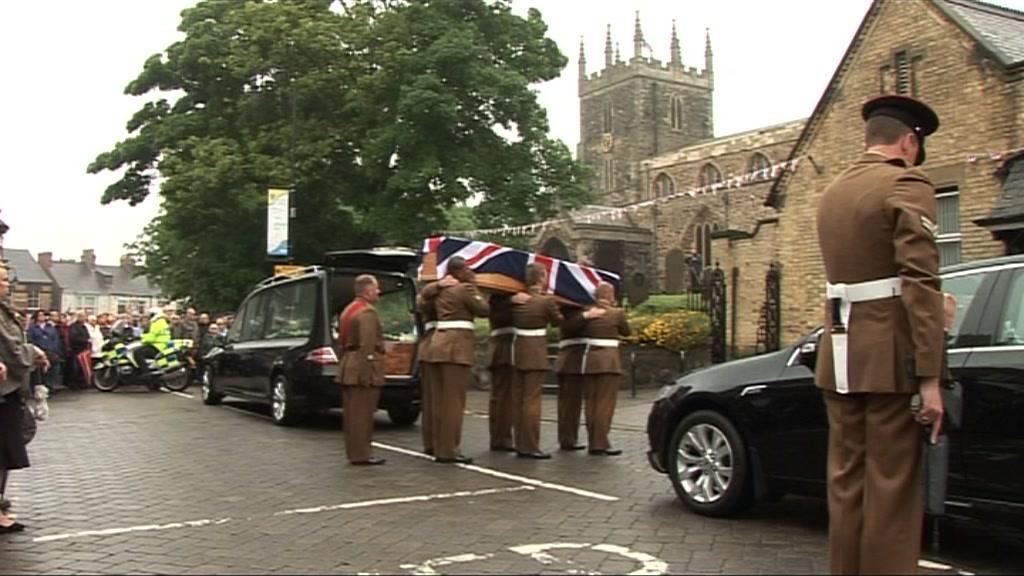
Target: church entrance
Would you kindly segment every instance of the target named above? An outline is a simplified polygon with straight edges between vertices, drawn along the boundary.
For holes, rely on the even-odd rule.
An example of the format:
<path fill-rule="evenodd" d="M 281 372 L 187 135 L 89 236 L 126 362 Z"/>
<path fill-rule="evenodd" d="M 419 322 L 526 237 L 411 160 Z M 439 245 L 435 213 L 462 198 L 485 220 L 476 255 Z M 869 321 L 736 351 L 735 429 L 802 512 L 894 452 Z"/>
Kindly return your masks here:
<path fill-rule="evenodd" d="M 686 275 L 688 269 L 686 257 L 682 250 L 677 248 L 669 251 L 666 257 L 665 264 L 665 292 L 671 294 L 681 294 L 684 290 Z"/>

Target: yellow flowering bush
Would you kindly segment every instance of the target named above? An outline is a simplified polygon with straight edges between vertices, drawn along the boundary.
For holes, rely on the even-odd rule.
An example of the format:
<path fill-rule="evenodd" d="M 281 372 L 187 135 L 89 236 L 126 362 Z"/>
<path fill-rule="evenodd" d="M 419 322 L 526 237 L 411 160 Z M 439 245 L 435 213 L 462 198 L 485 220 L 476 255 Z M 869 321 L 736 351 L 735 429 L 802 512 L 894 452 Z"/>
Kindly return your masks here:
<path fill-rule="evenodd" d="M 631 315 L 629 319 L 633 333 L 627 340 L 634 343 L 654 345 L 674 351 L 687 350 L 707 344 L 710 334 L 709 318 L 704 313 L 686 310 L 680 310 L 653 315 L 639 314 Z"/>

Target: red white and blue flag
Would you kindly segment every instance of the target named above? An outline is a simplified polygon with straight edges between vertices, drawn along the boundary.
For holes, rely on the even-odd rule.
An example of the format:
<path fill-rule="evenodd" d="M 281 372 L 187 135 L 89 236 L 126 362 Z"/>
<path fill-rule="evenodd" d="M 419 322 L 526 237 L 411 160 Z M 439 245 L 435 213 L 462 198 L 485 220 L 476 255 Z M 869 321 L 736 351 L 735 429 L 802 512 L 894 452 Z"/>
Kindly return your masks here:
<path fill-rule="evenodd" d="M 592 267 L 502 246 L 495 243 L 440 236 L 428 238 L 424 241 L 419 260 L 419 276 L 421 280 L 433 280 L 446 275 L 448 261 L 454 256 L 461 256 L 476 274 L 481 285 L 510 291 L 522 289 L 527 265 L 533 263 L 541 264 L 548 272 L 548 289 L 551 293 L 578 304 L 589 304 L 595 302 L 595 294 L 598 284 L 603 281 L 611 283 L 619 294 L 620 280 L 618 274 Z"/>

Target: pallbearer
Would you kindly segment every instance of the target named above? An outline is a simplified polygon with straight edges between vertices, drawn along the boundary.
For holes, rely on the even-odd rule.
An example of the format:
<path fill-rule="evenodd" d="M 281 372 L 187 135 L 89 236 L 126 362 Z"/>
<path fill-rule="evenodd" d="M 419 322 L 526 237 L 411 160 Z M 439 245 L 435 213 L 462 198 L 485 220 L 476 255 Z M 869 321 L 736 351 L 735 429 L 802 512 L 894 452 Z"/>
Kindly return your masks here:
<path fill-rule="evenodd" d="M 619 349 L 620 338 L 631 334 L 624 311 L 614 305 L 614 287 L 605 281 L 597 286 L 596 297 L 597 305 L 586 312 L 587 319 L 584 331 L 586 343 L 582 358 L 588 439 L 588 453 L 592 455 L 612 456 L 621 454 L 621 450 L 612 447 L 608 438 L 622 377 L 621 353 Z"/>
<path fill-rule="evenodd" d="M 374 417 L 385 380 L 385 351 L 382 327 L 374 305 L 379 299 L 380 291 L 376 278 L 371 275 L 360 275 L 355 280 L 354 289 L 356 297 L 341 313 L 339 321 L 339 337 L 340 361 L 337 380 L 342 385 L 343 411 L 343 422 L 346 450 L 350 463 L 354 465 L 384 465 L 385 459 L 374 457 L 371 445 L 374 426 Z"/>

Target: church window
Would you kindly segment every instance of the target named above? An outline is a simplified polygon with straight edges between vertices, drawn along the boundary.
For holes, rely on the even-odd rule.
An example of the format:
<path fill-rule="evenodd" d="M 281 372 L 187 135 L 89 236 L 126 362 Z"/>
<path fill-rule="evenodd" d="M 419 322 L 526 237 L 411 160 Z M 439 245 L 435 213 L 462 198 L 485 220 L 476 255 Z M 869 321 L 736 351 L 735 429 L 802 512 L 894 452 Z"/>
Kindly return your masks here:
<path fill-rule="evenodd" d="M 672 96 L 670 100 L 670 117 L 672 130 L 682 130 L 684 126 L 684 108 L 683 99 L 678 96 Z"/>
<path fill-rule="evenodd" d="M 603 110 L 603 133 L 612 133 L 612 107 L 611 102 L 605 102 Z"/>
<path fill-rule="evenodd" d="M 707 163 L 702 167 L 699 180 L 699 186 L 701 187 L 713 185 L 722 181 L 722 175 L 718 168 L 713 163 Z"/>
<path fill-rule="evenodd" d="M 962 235 L 960 226 L 959 189 L 955 186 L 942 188 L 936 191 L 937 209 L 937 228 L 936 241 L 939 251 L 940 266 L 956 264 L 961 262 L 961 253 Z"/>
<path fill-rule="evenodd" d="M 896 88 L 897 94 L 908 95 L 912 93 L 912 69 L 910 60 L 906 51 L 899 51 L 895 56 Z"/>
<path fill-rule="evenodd" d="M 660 197 L 670 195 L 675 193 L 675 186 L 674 181 L 671 177 L 664 173 L 660 173 L 655 179 L 654 183 L 655 193 L 655 197 Z"/>
<path fill-rule="evenodd" d="M 764 154 L 759 152 L 755 152 L 751 159 L 749 168 L 750 172 L 754 172 L 766 169 L 770 169 L 772 164 L 769 158 Z"/>
<path fill-rule="evenodd" d="M 614 164 L 612 158 L 609 157 L 604 159 L 604 188 L 607 192 L 614 188 Z"/>
<path fill-rule="evenodd" d="M 712 224 L 698 224 L 694 230 L 694 252 L 700 259 L 700 264 L 702 268 L 710 266 L 712 256 L 711 249 L 711 232 L 718 227 L 712 228 Z"/>

